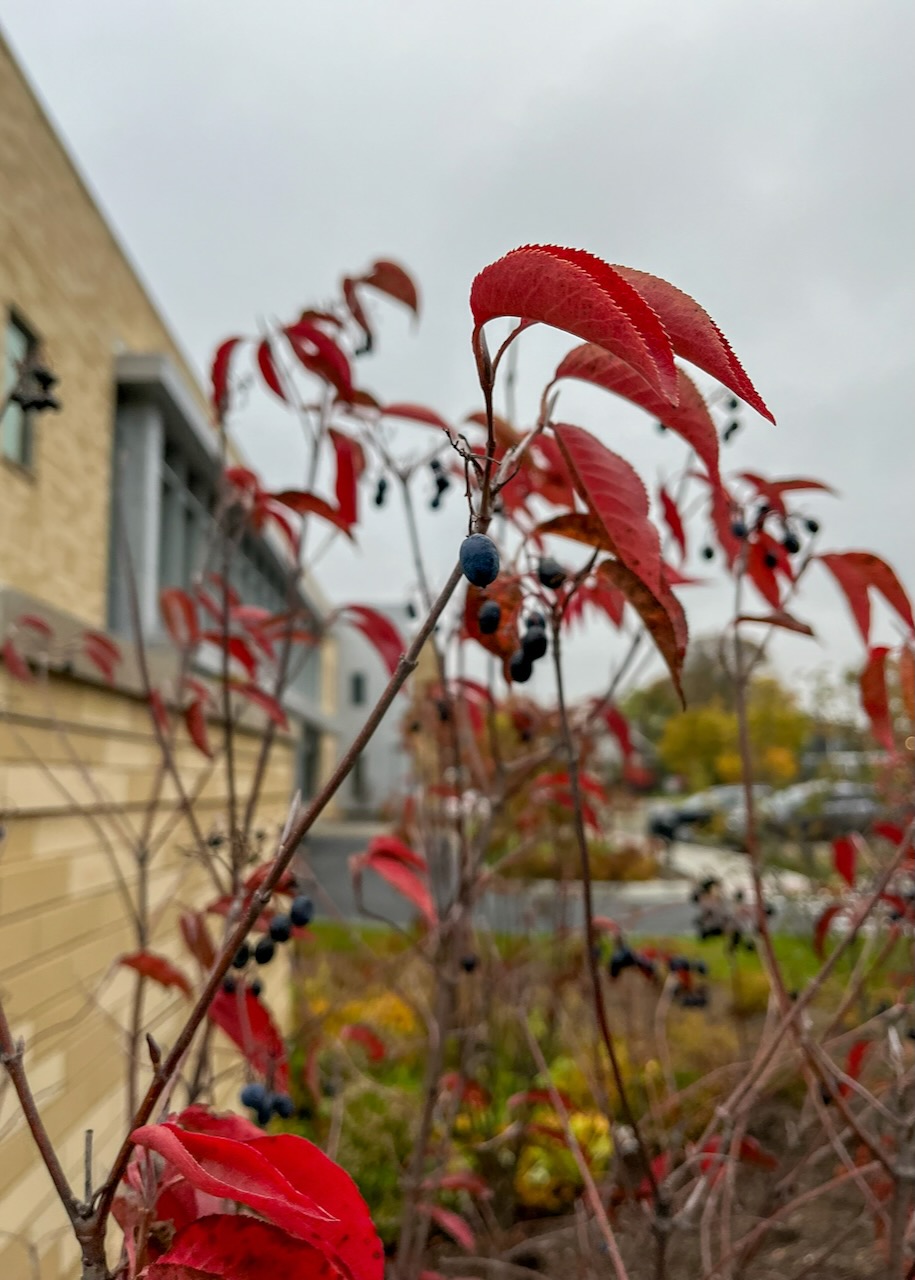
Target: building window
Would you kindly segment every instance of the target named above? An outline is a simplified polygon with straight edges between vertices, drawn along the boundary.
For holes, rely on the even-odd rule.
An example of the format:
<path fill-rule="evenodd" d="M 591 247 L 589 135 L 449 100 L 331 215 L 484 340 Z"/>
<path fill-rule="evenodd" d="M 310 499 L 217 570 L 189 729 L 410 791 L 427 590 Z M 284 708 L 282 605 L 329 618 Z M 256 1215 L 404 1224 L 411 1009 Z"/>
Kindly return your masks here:
<path fill-rule="evenodd" d="M 313 725 L 304 724 L 299 745 L 299 757 L 298 784 L 304 801 L 310 799 L 316 794 L 319 774 L 320 756 L 320 733 Z"/>
<path fill-rule="evenodd" d="M 353 672 L 350 678 L 350 704 L 356 706 L 365 704 L 366 698 L 366 681 L 364 673 L 360 672 Z"/>
<path fill-rule="evenodd" d="M 24 409 L 19 403 L 7 403 L 2 420 L 2 456 L 26 468 L 31 468 L 33 460 L 33 422 L 31 412 Z M 34 337 L 16 316 L 10 315 L 6 326 L 5 343 L 3 397 L 4 403 L 19 381 L 21 370 L 28 365 L 35 353 L 37 344 Z"/>

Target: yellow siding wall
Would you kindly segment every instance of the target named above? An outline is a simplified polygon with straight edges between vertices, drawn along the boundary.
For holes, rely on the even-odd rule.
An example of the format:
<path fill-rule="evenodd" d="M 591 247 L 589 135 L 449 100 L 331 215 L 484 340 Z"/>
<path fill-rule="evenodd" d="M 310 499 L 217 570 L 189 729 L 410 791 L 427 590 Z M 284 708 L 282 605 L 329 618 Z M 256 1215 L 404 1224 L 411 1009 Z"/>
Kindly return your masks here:
<path fill-rule="evenodd" d="M 25 1038 L 27 1070 L 43 1116 L 72 1184 L 80 1187 L 84 1130 L 94 1128 L 98 1174 L 124 1134 L 125 1106 L 123 1042 L 134 985 L 132 972 L 111 967 L 115 957 L 136 947 L 117 881 L 119 872 L 132 897 L 137 878 L 125 831 L 141 828 L 159 756 L 144 705 L 119 693 L 53 677 L 48 687 L 15 685 L 0 667 L 0 803 L 6 834 L 0 849 L 0 988 L 15 1035 Z M 70 1277 L 75 1266 L 75 1247 L 68 1235 L 53 1236 L 66 1223 L 6 1080 L 0 1086 L 0 1228 L 39 1245 L 42 1278 Z M 175 819 L 174 789 L 167 786 L 153 825 L 154 838 L 168 828 L 171 833 L 152 861 L 149 904 L 157 923 L 151 948 L 170 957 L 191 976 L 196 972 L 175 931 L 180 908 L 204 903 L 214 893 L 210 881 L 187 853 L 194 846 L 187 824 Z M 179 744 L 178 761 L 189 791 L 209 774 L 195 808 L 203 831 L 225 830 L 226 780 L 222 761 L 212 766 L 188 743 Z M 284 817 L 293 782 L 290 743 L 282 741 L 275 747 L 255 825 L 275 835 Z M 186 1003 L 181 996 L 147 984 L 145 1027 L 167 1048 Z M 0 1278 L 29 1275 L 22 1243 L 0 1237 Z M 242 1076 L 236 1051 L 223 1042 L 218 1051 L 219 1068 L 237 1067 L 225 1080 L 222 1102 L 232 1097 Z M 243 795 L 259 742 L 254 734 L 240 734 L 237 755 Z M 270 1004 L 284 1014 L 286 965 L 276 964 L 266 971 Z M 95 804 L 97 818 L 79 815 L 70 798 Z M 214 743 L 219 741 L 218 725 L 211 726 Z"/>

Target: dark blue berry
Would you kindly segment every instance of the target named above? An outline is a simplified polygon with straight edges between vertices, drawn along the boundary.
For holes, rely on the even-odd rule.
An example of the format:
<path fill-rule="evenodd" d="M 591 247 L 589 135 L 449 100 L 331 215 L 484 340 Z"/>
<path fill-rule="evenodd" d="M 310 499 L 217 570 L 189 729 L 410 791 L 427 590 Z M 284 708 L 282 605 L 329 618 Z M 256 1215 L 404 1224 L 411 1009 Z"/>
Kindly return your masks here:
<path fill-rule="evenodd" d="M 289 1119 L 295 1114 L 295 1107 L 290 1096 L 283 1094 L 277 1094 L 273 1099 L 273 1112 L 282 1119 Z"/>
<path fill-rule="evenodd" d="M 513 683 L 526 683 L 532 675 L 532 662 L 523 650 L 518 650 L 512 656 L 509 663 L 510 678 Z"/>
<path fill-rule="evenodd" d="M 268 963 L 273 959 L 275 952 L 275 945 L 273 940 L 269 937 L 264 937 L 259 940 L 255 948 L 254 956 L 257 964 L 264 965 Z"/>
<path fill-rule="evenodd" d="M 674 973 L 679 972 L 688 972 L 690 967 L 689 961 L 685 957 L 679 956 L 674 956 L 669 959 L 668 965 L 670 972 Z"/>
<path fill-rule="evenodd" d="M 770 569 L 775 569 L 779 563 L 777 554 L 767 550 L 764 555 L 764 564 Z"/>
<path fill-rule="evenodd" d="M 528 629 L 522 638 L 521 644 L 523 652 L 531 662 L 538 660 L 546 654 L 548 645 L 545 631 L 539 628 Z"/>
<path fill-rule="evenodd" d="M 279 914 L 274 917 L 271 922 L 269 928 L 270 937 L 275 942 L 282 943 L 287 942 L 291 935 L 292 926 L 290 917 L 285 914 Z"/>
<path fill-rule="evenodd" d="M 478 626 L 482 634 L 493 634 L 497 631 L 501 621 L 501 608 L 495 600 L 487 600 L 481 605 L 477 615 Z"/>
<path fill-rule="evenodd" d="M 290 920 L 295 927 L 305 927 L 313 920 L 314 907 L 311 899 L 305 895 L 298 895 L 292 902 L 290 909 Z"/>
<path fill-rule="evenodd" d="M 243 969 L 248 963 L 250 959 L 250 948 L 247 941 L 240 946 L 233 959 L 232 966 L 236 969 Z"/>
<path fill-rule="evenodd" d="M 261 996 L 263 989 L 263 985 L 259 979 L 255 979 L 250 985 L 250 989 L 251 993 L 255 998 L 259 998 Z"/>
<path fill-rule="evenodd" d="M 546 620 L 542 612 L 536 611 L 527 616 L 526 625 L 527 629 L 536 628 L 546 629 Z"/>
<path fill-rule="evenodd" d="M 254 1109 L 259 1109 L 266 1099 L 266 1090 L 263 1084 L 254 1082 L 245 1085 L 241 1090 L 240 1099 L 243 1106 Z"/>
<path fill-rule="evenodd" d="M 469 536 L 462 542 L 459 555 L 461 568 L 466 578 L 476 587 L 485 587 L 491 584 L 498 576 L 500 565 L 499 553 L 494 543 L 487 535 L 477 533 Z"/>
<path fill-rule="evenodd" d="M 747 528 L 745 523 L 741 520 L 736 520 L 732 522 L 731 528 L 731 532 L 734 537 L 738 539 L 744 539 L 747 535 Z"/>
<path fill-rule="evenodd" d="M 222 982 L 222 990 L 227 994 L 234 994 L 236 990 L 236 986 L 235 979 L 231 976 L 226 975 Z"/>
<path fill-rule="evenodd" d="M 257 1109 L 257 1121 L 262 1126 L 266 1126 L 269 1122 L 273 1113 L 273 1095 L 266 1093 L 263 1101 Z"/>
<path fill-rule="evenodd" d="M 714 557 L 714 549 L 710 546 L 705 546 L 701 553 L 703 558 L 708 561 L 712 560 Z"/>
<path fill-rule="evenodd" d="M 468 973 L 472 973 L 476 968 L 478 964 L 478 958 L 474 955 L 466 955 L 460 959 L 461 968 Z"/>
<path fill-rule="evenodd" d="M 559 563 L 553 557 L 542 557 L 539 562 L 538 569 L 538 578 L 542 585 L 553 590 L 560 588 L 567 577 L 565 571 Z"/>
<path fill-rule="evenodd" d="M 788 533 L 783 541 L 783 546 L 789 555 L 796 554 L 800 549 L 801 545 L 799 539 L 792 533 Z"/>
<path fill-rule="evenodd" d="M 819 522 L 814 519 L 808 519 L 806 522 L 806 527 L 808 532 L 813 535 L 819 532 L 820 526 Z"/>
<path fill-rule="evenodd" d="M 378 507 L 382 507 L 385 501 L 387 485 L 387 480 L 382 476 L 378 481 L 374 498 L 374 504 Z"/>

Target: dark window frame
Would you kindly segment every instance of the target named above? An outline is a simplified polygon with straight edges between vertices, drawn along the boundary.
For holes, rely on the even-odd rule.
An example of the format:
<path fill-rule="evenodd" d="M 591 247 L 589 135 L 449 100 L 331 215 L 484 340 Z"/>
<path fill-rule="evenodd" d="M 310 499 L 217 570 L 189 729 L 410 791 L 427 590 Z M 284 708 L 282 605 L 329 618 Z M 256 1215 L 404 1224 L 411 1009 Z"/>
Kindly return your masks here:
<path fill-rule="evenodd" d="M 5 463 L 30 475 L 35 472 L 35 439 L 34 412 L 11 402 L 0 419 L 0 455 Z M 4 376 L 2 395 L 4 402 L 14 383 L 7 380 L 7 365 L 11 364 L 9 351 L 11 334 L 14 329 L 26 339 L 26 350 L 22 359 L 27 365 L 33 361 L 41 346 L 41 340 L 34 328 L 15 306 L 7 307 L 3 335 L 3 356 Z M 7 428 L 11 413 L 20 416 L 19 447 L 15 452 L 7 449 Z"/>

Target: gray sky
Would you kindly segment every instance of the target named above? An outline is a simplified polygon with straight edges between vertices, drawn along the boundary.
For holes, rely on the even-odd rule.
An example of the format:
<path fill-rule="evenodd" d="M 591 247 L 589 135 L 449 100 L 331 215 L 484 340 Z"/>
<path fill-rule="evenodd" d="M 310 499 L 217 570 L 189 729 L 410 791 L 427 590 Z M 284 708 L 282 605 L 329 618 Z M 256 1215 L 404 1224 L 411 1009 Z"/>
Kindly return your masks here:
<path fill-rule="evenodd" d="M 217 340 L 328 295 L 342 271 L 364 269 L 376 255 L 401 259 L 420 279 L 425 314 L 416 334 L 398 309 L 382 307 L 381 355 L 359 365 L 363 382 L 385 398 L 426 402 L 453 419 L 480 405 L 469 348 L 468 288 L 477 269 L 528 240 L 568 244 L 666 277 L 698 298 L 724 329 L 780 424 L 775 429 L 747 410 L 744 428 L 723 459 L 729 468 L 821 476 L 843 495 L 804 504 L 824 524 L 823 548 L 867 547 L 887 556 L 913 588 L 912 554 L 915 167 L 913 163 L 915 8 L 908 0 L 780 0 L 646 3 L 642 0 L 339 0 L 321 5 L 303 0 L 159 0 L 155 5 L 107 0 L 5 0 L 6 33 L 185 349 L 202 371 Z M 678 444 L 612 398 L 585 389 L 563 395 L 561 417 L 592 429 L 637 466 L 652 490 L 683 458 Z M 400 521 L 370 509 L 357 557 L 332 550 L 320 575 L 336 598 L 377 599 L 397 594 Z M 787 672 L 861 660 L 860 642 L 830 581 L 817 569 L 796 612 L 815 622 L 823 643 L 780 636 L 774 655 Z M 288 485 L 302 463 L 293 425 L 261 400 L 243 428 L 248 451 L 269 480 Z M 521 339 L 520 409 L 529 414 L 567 339 L 534 332 Z M 598 683 L 618 645 L 598 625 L 573 647 L 572 687 L 577 693 Z M 433 571 L 447 572 L 465 521 L 454 494 L 446 511 L 423 519 Z M 705 586 L 683 596 L 696 633 L 718 627 L 727 615 L 728 592 Z M 895 638 L 887 617 L 878 613 L 883 639 Z"/>

